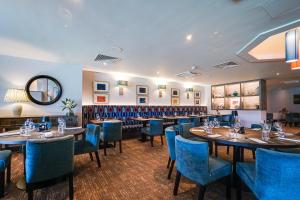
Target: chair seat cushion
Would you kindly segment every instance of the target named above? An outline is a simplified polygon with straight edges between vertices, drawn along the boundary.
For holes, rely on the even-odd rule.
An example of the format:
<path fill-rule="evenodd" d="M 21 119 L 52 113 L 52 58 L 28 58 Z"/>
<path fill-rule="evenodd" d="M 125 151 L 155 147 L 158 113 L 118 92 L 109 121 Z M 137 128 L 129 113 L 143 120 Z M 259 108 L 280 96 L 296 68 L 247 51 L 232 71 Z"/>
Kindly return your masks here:
<path fill-rule="evenodd" d="M 244 163 L 238 162 L 236 166 L 236 171 L 239 176 L 248 187 L 253 191 L 254 191 L 255 182 L 256 172 L 255 167 L 255 163 Z"/>
<path fill-rule="evenodd" d="M 11 151 L 9 150 L 2 150 L 4 151 L 0 151 L 0 171 L 4 171 L 10 162 L 11 158 Z"/>
<path fill-rule="evenodd" d="M 276 149 L 279 151 L 289 153 L 295 153 L 300 154 L 300 148 L 286 148 L 284 149 Z"/>
<path fill-rule="evenodd" d="M 210 157 L 209 160 L 209 174 L 210 174 L 209 178 L 209 182 L 212 182 L 222 177 L 230 175 L 232 171 L 232 166 L 230 162 L 216 158 Z"/>
<path fill-rule="evenodd" d="M 98 151 L 96 150 L 94 145 L 87 141 L 79 140 L 81 141 L 75 141 L 74 144 L 74 155 L 77 155 L 91 152 Z"/>
<path fill-rule="evenodd" d="M 187 139 L 194 141 L 209 142 L 207 140 L 197 137 L 192 136 L 187 138 Z"/>

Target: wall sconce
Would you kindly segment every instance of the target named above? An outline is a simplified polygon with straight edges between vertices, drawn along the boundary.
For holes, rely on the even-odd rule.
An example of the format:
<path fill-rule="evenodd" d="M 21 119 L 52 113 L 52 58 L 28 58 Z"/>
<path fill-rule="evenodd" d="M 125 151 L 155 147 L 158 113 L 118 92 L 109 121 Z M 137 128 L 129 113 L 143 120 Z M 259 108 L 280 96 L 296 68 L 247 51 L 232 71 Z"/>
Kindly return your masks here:
<path fill-rule="evenodd" d="M 166 90 L 166 85 L 158 85 L 159 94 L 159 98 L 163 97 L 162 96 L 162 90 Z"/>
<path fill-rule="evenodd" d="M 194 91 L 193 88 L 186 88 L 187 95 L 187 99 L 191 98 L 190 97 L 190 92 L 193 92 Z"/>
<path fill-rule="evenodd" d="M 298 37 L 298 33 L 296 28 L 295 30 L 293 30 L 286 32 L 285 37 L 285 52 L 286 62 L 288 63 L 297 61 L 299 58 L 299 53 L 298 55 L 299 48 L 298 41 L 299 41 Z"/>
<path fill-rule="evenodd" d="M 127 87 L 128 85 L 128 81 L 123 80 L 119 80 L 118 82 L 117 80 L 117 85 L 119 88 L 119 96 L 123 96 L 124 92 L 124 87 Z"/>

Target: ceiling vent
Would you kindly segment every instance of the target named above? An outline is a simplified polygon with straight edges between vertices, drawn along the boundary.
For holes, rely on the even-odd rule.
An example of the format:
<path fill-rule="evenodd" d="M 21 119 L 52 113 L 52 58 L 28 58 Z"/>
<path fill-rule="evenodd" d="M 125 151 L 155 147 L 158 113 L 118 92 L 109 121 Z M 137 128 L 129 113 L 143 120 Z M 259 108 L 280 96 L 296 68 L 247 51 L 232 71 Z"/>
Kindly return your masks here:
<path fill-rule="evenodd" d="M 190 78 L 196 76 L 200 76 L 201 74 L 199 70 L 198 66 L 193 66 L 192 65 L 191 70 L 186 71 L 176 74 L 176 76 L 183 78 Z"/>
<path fill-rule="evenodd" d="M 238 64 L 232 61 L 228 61 L 228 62 L 223 63 L 213 66 L 213 68 L 220 69 L 227 69 L 234 68 L 238 67 Z"/>
<path fill-rule="evenodd" d="M 98 54 L 96 58 L 95 57 L 94 61 L 98 62 L 107 63 L 111 63 L 109 64 L 113 63 L 116 63 L 121 61 L 121 58 L 114 57 L 101 54 Z"/>

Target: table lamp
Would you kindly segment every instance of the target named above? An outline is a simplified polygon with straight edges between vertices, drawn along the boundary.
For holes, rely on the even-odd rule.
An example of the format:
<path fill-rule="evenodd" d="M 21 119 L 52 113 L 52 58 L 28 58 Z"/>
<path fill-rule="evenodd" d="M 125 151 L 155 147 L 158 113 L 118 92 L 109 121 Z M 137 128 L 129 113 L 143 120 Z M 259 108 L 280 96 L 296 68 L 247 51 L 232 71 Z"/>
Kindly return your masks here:
<path fill-rule="evenodd" d="M 21 116 L 22 112 L 22 105 L 19 103 L 25 102 L 29 102 L 29 100 L 25 91 L 26 90 L 20 89 L 8 89 L 6 93 L 4 98 L 4 102 L 11 103 L 15 103 L 12 111 L 14 116 L 18 117 Z"/>

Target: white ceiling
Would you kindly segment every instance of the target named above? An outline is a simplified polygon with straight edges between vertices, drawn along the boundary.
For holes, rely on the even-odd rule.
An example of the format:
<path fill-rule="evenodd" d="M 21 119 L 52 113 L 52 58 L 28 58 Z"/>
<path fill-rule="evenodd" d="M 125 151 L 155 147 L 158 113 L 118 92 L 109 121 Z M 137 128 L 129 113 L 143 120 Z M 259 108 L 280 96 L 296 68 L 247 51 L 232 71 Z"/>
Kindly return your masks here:
<path fill-rule="evenodd" d="M 245 80 L 275 77 L 278 71 L 281 78 L 300 76 L 300 71 L 291 71 L 288 65 L 282 62 L 251 63 L 238 57 L 236 53 L 251 40 L 260 33 L 295 20 L 300 19 L 300 0 L 184 0 L 153 0 L 149 1 L 135 0 L 50 0 L 46 1 L 34 0 L 2 0 L 0 8 L 0 43 L 0 54 L 56 62 L 81 64 L 90 69 L 101 71 L 115 71 L 131 73 L 149 76 L 156 76 L 159 70 L 159 76 L 175 79 L 175 74 L 187 70 L 193 65 L 198 65 L 202 75 L 190 81 L 212 84 Z M 121 57 L 122 61 L 116 64 L 106 65 L 100 64 L 93 61 L 98 53 Z M 237 62 L 240 66 L 236 68 L 224 70 L 213 69 L 211 66 L 225 62 L 230 60 Z M 188 42 L 184 39 L 187 34 L 193 34 L 192 41 Z"/>

